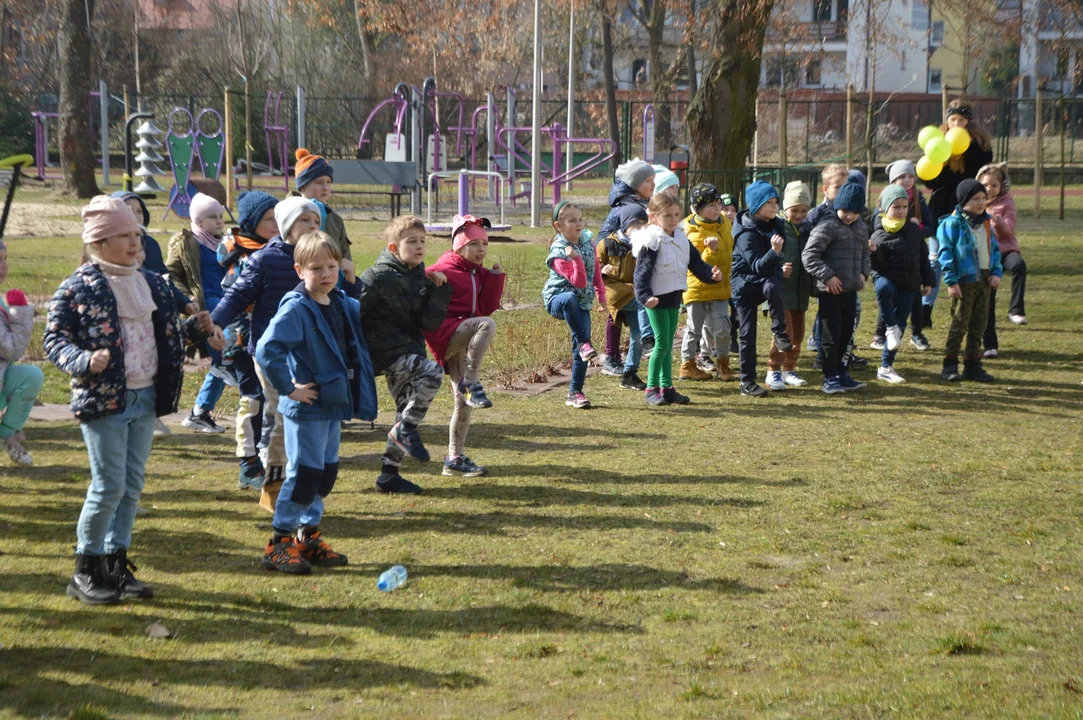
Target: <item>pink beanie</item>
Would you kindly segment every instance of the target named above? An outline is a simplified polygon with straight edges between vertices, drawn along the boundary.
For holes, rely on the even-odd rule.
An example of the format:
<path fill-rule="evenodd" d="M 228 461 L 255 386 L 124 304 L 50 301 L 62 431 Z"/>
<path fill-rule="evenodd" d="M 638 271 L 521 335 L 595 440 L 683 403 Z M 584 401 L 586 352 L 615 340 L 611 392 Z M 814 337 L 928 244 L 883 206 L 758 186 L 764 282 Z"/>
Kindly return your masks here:
<path fill-rule="evenodd" d="M 491 227 L 490 221 L 486 218 L 477 218 L 469 214 L 464 216 L 456 215 L 452 220 L 453 243 L 453 250 L 457 251 L 476 239 L 488 241 L 488 236 L 485 228 Z"/>
<path fill-rule="evenodd" d="M 88 205 L 82 208 L 81 213 L 83 224 L 83 230 L 82 237 L 85 244 L 101 241 L 123 234 L 132 232 L 139 233 L 140 229 L 134 216 L 123 200 L 105 195 L 100 195 L 93 198 Z"/>
<path fill-rule="evenodd" d="M 202 193 L 198 193 L 190 200 L 189 212 L 193 231 L 200 229 L 198 224 L 211 215 L 224 213 L 224 209 L 220 202 L 208 195 Z"/>

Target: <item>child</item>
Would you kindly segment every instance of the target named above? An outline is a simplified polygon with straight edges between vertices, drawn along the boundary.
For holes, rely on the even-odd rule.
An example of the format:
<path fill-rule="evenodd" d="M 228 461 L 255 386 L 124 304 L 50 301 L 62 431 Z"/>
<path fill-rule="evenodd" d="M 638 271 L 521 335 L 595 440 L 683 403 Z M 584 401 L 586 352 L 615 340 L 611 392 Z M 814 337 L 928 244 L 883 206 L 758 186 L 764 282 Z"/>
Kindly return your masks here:
<path fill-rule="evenodd" d="M 721 213 L 730 223 L 731 229 L 734 227 L 738 211 L 737 202 L 734 196 L 728 193 L 721 193 L 722 208 Z M 739 349 L 737 335 L 738 325 L 736 311 L 736 305 L 731 296 L 729 303 L 730 333 L 730 355 L 738 353 Z"/>
<path fill-rule="evenodd" d="M 896 354 L 901 342 L 907 318 L 913 311 L 913 296 L 920 294 L 928 294 L 935 279 L 928 261 L 928 248 L 919 225 L 908 220 L 908 211 L 911 201 L 902 185 L 890 184 L 882 191 L 878 203 L 880 213 L 874 221 L 874 231 L 870 241 L 871 265 L 874 272 L 874 286 L 881 317 L 885 325 L 885 340 L 880 367 L 877 372 L 877 379 L 893 384 L 905 382 L 893 367 Z"/>
<path fill-rule="evenodd" d="M 591 243 L 592 234 L 583 228 L 582 214 L 578 207 L 567 202 L 561 202 L 553 210 L 553 225 L 556 235 L 550 242 L 546 264 L 549 269 L 549 277 L 543 289 L 543 301 L 547 312 L 555 318 L 564 320 L 569 326 L 572 336 L 572 363 L 570 386 L 565 405 L 578 409 L 591 408 L 590 401 L 582 392 L 589 360 L 598 355 L 591 343 L 591 322 L 590 315 L 595 299 L 600 303 L 605 303 L 606 295 L 595 248 Z"/>
<path fill-rule="evenodd" d="M 1006 163 L 985 165 L 979 172 L 977 178 L 985 187 L 988 199 L 985 211 L 991 215 L 992 225 L 1001 255 L 1003 271 L 1012 274 L 1011 295 L 1008 318 L 1011 323 L 1018 325 L 1027 325 L 1024 301 L 1027 267 L 1021 255 L 1015 231 L 1017 213 L 1015 203 L 1010 191 L 1011 186 Z M 995 358 L 998 354 L 998 342 L 995 319 L 996 289 L 990 289 L 988 320 L 984 336 L 985 358 Z"/>
<path fill-rule="evenodd" d="M 620 207 L 620 228 L 599 241 L 596 247 L 599 266 L 605 288 L 606 305 L 609 314 L 607 328 L 607 364 L 611 352 L 620 372 L 620 387 L 644 392 L 646 386 L 637 374 L 642 357 L 642 329 L 640 325 L 641 306 L 635 298 L 634 277 L 636 261 L 631 252 L 632 246 L 628 234 L 648 224 L 648 213 L 636 203 Z M 630 333 L 630 341 L 623 368 L 619 364 L 619 335 L 622 322 L 628 326 Z M 608 346 L 608 324 L 612 324 L 616 329 L 618 344 L 615 350 Z"/>
<path fill-rule="evenodd" d="M 672 384 L 672 350 L 682 296 L 687 287 L 687 276 L 690 270 L 701 282 L 709 284 L 719 283 L 723 277 L 719 268 L 704 261 L 679 226 L 681 213 L 679 201 L 667 194 L 659 194 L 652 198 L 648 207 L 650 224 L 632 233 L 632 251 L 637 260 L 634 281 L 637 300 L 646 308 L 657 341 L 650 358 L 645 399 L 650 406 L 690 403 L 689 398 L 677 392 Z"/>
<path fill-rule="evenodd" d="M 729 344 L 730 328 L 729 303 L 731 292 L 729 276 L 732 262 L 733 240 L 731 222 L 721 214 L 722 199 L 714 185 L 703 183 L 691 188 L 690 195 L 692 214 L 682 222 L 681 228 L 698 253 L 705 262 L 718 268 L 722 274 L 722 281 L 712 284 L 703 283 L 690 271 L 687 277 L 687 289 L 682 299 L 687 308 L 686 328 L 682 345 L 682 361 L 679 377 L 683 379 L 706 380 L 712 378 L 711 371 L 716 371 L 720 380 L 731 381 L 735 379 L 729 364 Z"/>
<path fill-rule="evenodd" d="M 764 397 L 768 392 L 756 383 L 756 353 L 757 313 L 759 305 L 766 301 L 769 306 L 775 345 L 780 352 L 788 352 L 793 349 L 786 327 L 785 306 L 782 288 L 783 266 L 784 229 L 777 217 L 779 209 L 779 195 L 776 188 L 759 179 L 748 187 L 745 194 L 747 209 L 738 215 L 734 233 L 734 247 L 731 274 L 732 291 L 739 319 L 740 385 L 741 394 L 754 397 Z"/>
<path fill-rule="evenodd" d="M 680 186 L 679 178 L 675 173 L 661 165 L 651 165 L 655 172 L 654 180 L 655 184 L 652 195 L 659 194 L 665 192 L 677 199 L 679 198 Z"/>
<path fill-rule="evenodd" d="M 391 221 L 385 232 L 387 245 L 373 266 L 366 270 L 360 278 L 362 324 L 375 375 L 384 375 L 397 411 L 394 425 L 390 430 L 376 487 L 381 493 L 420 493 L 422 488 L 400 476 L 400 468 L 407 453 L 422 462 L 429 462 L 430 456 L 422 442 L 418 429 L 443 381 L 443 368 L 436 362 L 427 358 L 423 332 L 437 332 L 445 318 L 452 295 L 452 289 L 443 273 L 436 271 L 427 276 L 424 263 L 426 236 L 424 223 L 416 216 L 400 216 Z"/>
<path fill-rule="evenodd" d="M 198 192 L 192 199 L 190 205 L 191 227 L 176 234 L 170 239 L 167 264 L 170 278 L 184 293 L 193 298 L 198 310 L 213 311 L 224 295 L 221 285 L 226 270 L 217 262 L 217 250 L 224 232 L 223 207 L 216 199 Z M 225 387 L 225 382 L 217 372 L 208 372 L 189 415 L 181 422 L 184 427 L 203 433 L 223 433 L 224 428 L 216 424 L 211 415 Z M 220 355 L 211 351 L 212 368 L 220 363 Z"/>
<path fill-rule="evenodd" d="M 266 477 L 265 469 L 258 453 L 264 409 L 264 397 L 253 359 L 247 349 L 251 333 L 251 314 L 247 311 L 223 329 L 228 344 L 222 354 L 222 365 L 229 369 L 237 385 L 240 397 L 236 421 L 237 456 L 240 460 L 238 488 L 261 490 Z M 217 253 L 219 264 L 227 269 L 222 288 L 227 291 L 237 281 L 252 255 L 261 250 L 279 232 L 273 213 L 278 200 L 268 194 L 260 191 L 243 192 L 238 199 L 238 224 L 219 246 Z"/>
<path fill-rule="evenodd" d="M 373 370 L 362 333 L 358 301 L 337 289 L 341 256 L 337 243 L 327 234 L 317 230 L 299 238 L 294 253 L 296 275 L 303 281 L 303 287 L 286 294 L 275 316 L 257 344 L 256 358 L 266 377 L 280 397 L 288 466 L 274 510 L 273 535 L 268 543 L 261 564 L 266 569 L 295 574 L 308 574 L 312 567 L 338 567 L 348 564 L 347 556 L 332 550 L 319 531 L 325 499 L 334 487 L 339 469 L 339 449 L 342 421 L 354 418 L 374 420 L 378 414 Z"/>
<path fill-rule="evenodd" d="M 466 477 L 484 476 L 487 471 L 464 454 L 464 447 L 473 409 L 493 407 L 478 376 L 484 356 L 495 336 L 496 324 L 490 316 L 499 309 L 506 277 L 498 262 L 489 271 L 483 264 L 489 246 L 486 228 L 491 226 L 489 219 L 468 215 L 454 217 L 452 224 L 452 249 L 444 253 L 435 264 L 426 269 L 427 274 L 443 273 L 452 292 L 446 317 L 437 331 L 424 333 L 429 348 L 433 356 L 445 369 L 450 378 L 455 402 L 450 424 L 448 453 L 444 460 L 443 475 L 450 476 L 460 474 Z"/>
<path fill-rule="evenodd" d="M 295 153 L 296 160 L 295 175 L 296 195 L 321 203 L 321 224 L 323 229 L 336 243 L 345 261 L 349 261 L 348 265 L 352 269 L 352 254 L 350 249 L 351 243 L 347 235 L 343 219 L 327 204 L 332 194 L 333 169 L 322 156 L 310 153 L 306 148 L 298 148 Z"/>
<path fill-rule="evenodd" d="M 850 376 L 847 350 L 853 334 L 857 305 L 857 292 L 862 289 L 871 270 L 868 242 L 869 234 L 861 217 L 865 204 L 865 188 L 858 183 L 848 182 L 840 188 L 833 202 L 834 213 L 824 217 L 812 231 L 802 255 L 802 263 L 817 283 L 814 292 L 819 299 L 819 312 L 817 318 L 820 334 L 818 358 L 824 377 L 822 392 L 832 394 L 864 388 L 866 383 L 857 382 Z"/>
<path fill-rule="evenodd" d="M 201 341 L 200 322 L 209 327 L 206 316 L 192 317 L 181 326 L 168 285 L 158 274 L 138 266 L 137 258 L 141 251 L 141 232 L 133 216 L 122 200 L 99 195 L 82 209 L 84 249 L 89 260 L 60 285 L 51 301 L 44 337 L 44 352 L 59 369 L 71 376 L 71 409 L 80 423 L 90 462 L 91 481 L 78 523 L 75 570 L 66 594 L 88 604 L 116 604 L 123 598 L 150 598 L 154 592 L 131 573 L 136 568 L 127 557 L 136 511 L 145 480 L 145 465 L 151 448 L 154 417 L 176 412 L 183 378 L 184 337 Z M 210 340 L 221 349 L 220 334 Z"/>
<path fill-rule="evenodd" d="M 811 291 L 811 277 L 801 262 L 801 254 L 806 246 L 811 228 L 806 220 L 811 202 L 811 192 L 805 184 L 795 181 L 786 186 L 783 197 L 783 211 L 786 218 L 784 225 L 784 243 L 782 253 L 783 281 L 782 285 L 787 334 L 793 347 L 789 352 L 781 352 L 773 340 L 769 351 L 768 372 L 766 383 L 771 390 L 782 390 L 787 386 L 802 387 L 808 384 L 796 371 L 802 343 L 804 339 L 806 317 Z"/>
<path fill-rule="evenodd" d="M 845 165 L 834 163 L 825 166 L 821 174 L 822 182 L 821 192 L 823 196 L 823 202 L 809 212 L 807 219 L 811 226 L 815 227 L 821 220 L 834 214 L 833 202 L 838 192 L 849 178 L 849 172 Z"/>
<path fill-rule="evenodd" d="M 132 213 L 140 227 L 142 248 L 144 254 L 143 267 L 162 276 L 168 277 L 169 270 L 165 265 L 159 243 L 146 231 L 150 220 L 150 214 L 142 197 L 133 192 L 123 191 L 116 191 L 110 197 L 122 199 Z M 187 297 L 170 280 L 170 286 L 174 296 L 178 312 L 189 315 L 195 315 L 199 310 L 198 305 Z"/>
<path fill-rule="evenodd" d="M 720 200 L 722 204 L 721 215 L 725 217 L 730 222 L 731 228 L 736 221 L 738 211 L 737 202 L 734 196 L 729 193 L 721 193 Z"/>
<path fill-rule="evenodd" d="M 915 187 L 916 179 L 916 171 L 912 162 L 908 160 L 898 160 L 887 166 L 886 171 L 890 182 L 903 188 L 907 194 L 907 218 L 920 229 L 923 238 L 930 243 L 935 242 L 935 221 L 921 191 Z M 937 283 L 934 278 L 933 286 L 929 295 L 917 292 L 913 293 L 913 305 L 907 316 L 911 318 L 911 333 L 910 344 L 919 351 L 929 350 L 929 343 L 923 333 L 924 327 L 931 327 L 931 306 L 924 305 L 923 300 L 930 295 L 935 295 Z M 882 350 L 885 343 L 886 324 L 880 315 L 870 347 Z M 905 318 L 900 318 L 900 327 L 905 329 Z M 935 254 L 935 250 L 931 250 L 931 254 Z"/>
<path fill-rule="evenodd" d="M 23 429 L 28 419 L 35 400 L 44 382 L 44 374 L 38 366 L 26 364 L 16 365 L 26 351 L 31 339 L 35 313 L 22 290 L 10 289 L 0 301 L 0 413 L 0 436 L 4 441 L 8 455 L 13 462 L 22 466 L 32 466 L 33 458 L 23 445 L 25 438 Z M 0 286 L 5 281 L 8 272 L 7 247 L 0 238 Z"/>
<path fill-rule="evenodd" d="M 941 378 L 952 383 L 963 379 L 985 382 L 995 381 L 982 367 L 980 350 L 987 319 L 990 290 L 999 287 L 1002 274 L 1002 263 L 990 216 L 986 212 L 986 190 L 977 180 L 967 179 L 959 183 L 956 192 L 958 203 L 955 212 L 941 220 L 937 233 L 939 244 L 939 260 L 952 303 L 951 308 L 952 320 L 947 338 Z M 965 334 L 966 338 L 963 375 L 958 372 L 958 356 Z"/>
<path fill-rule="evenodd" d="M 294 262 L 294 247 L 301 237 L 318 228 L 319 210 L 310 200 L 291 196 L 273 206 L 273 213 L 279 233 L 258 252 L 250 256 L 241 273 L 225 293 L 212 315 L 215 325 L 221 328 L 250 313 L 250 336 L 247 343 L 247 353 L 254 358 L 258 343 L 277 311 L 282 298 L 298 285 Z M 259 447 L 262 464 L 266 470 L 259 504 L 266 512 L 273 513 L 282 483 L 287 459 L 284 447 L 282 416 L 279 411 L 279 394 L 258 364 L 254 368 L 263 391 L 264 406 Z M 260 198 L 259 207 L 263 209 L 260 220 L 265 216 L 268 203 Z M 254 219 L 257 208 L 251 213 Z"/>

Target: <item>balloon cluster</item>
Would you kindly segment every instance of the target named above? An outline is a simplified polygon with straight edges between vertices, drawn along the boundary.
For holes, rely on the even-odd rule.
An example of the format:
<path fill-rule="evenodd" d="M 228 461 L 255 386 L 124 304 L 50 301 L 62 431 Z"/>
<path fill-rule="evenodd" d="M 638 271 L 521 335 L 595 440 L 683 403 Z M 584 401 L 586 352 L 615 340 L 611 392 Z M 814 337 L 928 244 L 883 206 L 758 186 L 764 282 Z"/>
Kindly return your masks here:
<path fill-rule="evenodd" d="M 971 137 L 965 128 L 958 127 L 949 129 L 946 133 L 942 133 L 938 127 L 930 125 L 923 128 L 918 135 L 918 145 L 923 149 L 925 154 L 916 164 L 916 172 L 919 178 L 925 181 L 929 181 L 940 175 L 944 165 L 952 156 L 961 155 L 966 151 L 971 142 Z"/>

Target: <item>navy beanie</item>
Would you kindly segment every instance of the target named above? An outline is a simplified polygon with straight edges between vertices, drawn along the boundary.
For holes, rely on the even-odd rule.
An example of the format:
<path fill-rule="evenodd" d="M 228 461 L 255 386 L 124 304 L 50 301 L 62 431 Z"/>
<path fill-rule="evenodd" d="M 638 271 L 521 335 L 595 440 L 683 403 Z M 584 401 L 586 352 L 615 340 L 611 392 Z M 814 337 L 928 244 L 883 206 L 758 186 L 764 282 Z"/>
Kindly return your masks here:
<path fill-rule="evenodd" d="M 833 208 L 836 210 L 845 210 L 857 213 L 862 212 L 865 207 L 865 187 L 852 180 L 842 186 L 833 202 Z"/>
<path fill-rule="evenodd" d="M 848 182 L 853 182 L 859 184 L 862 188 L 866 187 L 867 183 L 865 174 L 861 171 L 855 168 L 848 171 Z"/>
<path fill-rule="evenodd" d="M 317 178 L 325 176 L 333 179 L 333 169 L 322 156 L 311 153 L 306 148 L 298 148 L 295 154 L 296 159 L 295 172 L 295 186 L 299 190 Z"/>
<path fill-rule="evenodd" d="M 237 201 L 238 213 L 238 227 L 247 235 L 254 236 L 257 227 L 264 214 L 269 210 L 273 209 L 278 202 L 276 198 L 267 193 L 258 190 L 241 193 Z"/>
<path fill-rule="evenodd" d="M 645 209 L 637 203 L 630 203 L 620 207 L 618 213 L 621 231 L 627 233 L 628 226 L 634 221 L 639 220 L 646 224 L 649 220 L 648 215 Z"/>
<path fill-rule="evenodd" d="M 747 187 L 745 193 L 745 202 L 749 213 L 753 215 L 766 203 L 773 198 L 777 199 L 780 197 L 777 189 L 769 183 L 763 180 L 757 180 Z"/>
<path fill-rule="evenodd" d="M 960 207 L 965 206 L 976 194 L 981 193 L 986 194 L 985 188 L 981 183 L 974 179 L 966 179 L 959 183 L 956 192 L 956 197 Z"/>

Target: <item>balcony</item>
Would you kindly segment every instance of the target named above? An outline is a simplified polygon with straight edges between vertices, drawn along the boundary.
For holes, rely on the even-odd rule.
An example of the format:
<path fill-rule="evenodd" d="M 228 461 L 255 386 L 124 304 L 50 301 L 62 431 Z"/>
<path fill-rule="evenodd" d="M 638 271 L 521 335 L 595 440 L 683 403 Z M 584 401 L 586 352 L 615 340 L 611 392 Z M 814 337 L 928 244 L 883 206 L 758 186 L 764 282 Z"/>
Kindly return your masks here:
<path fill-rule="evenodd" d="M 766 41 L 773 43 L 783 42 L 790 43 L 812 43 L 845 41 L 847 26 L 845 21 L 814 21 L 790 24 L 785 27 L 785 32 L 781 32 L 775 27 L 769 26 L 766 33 Z"/>

